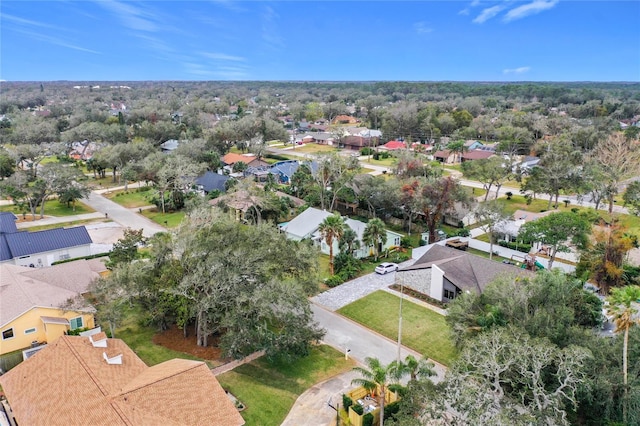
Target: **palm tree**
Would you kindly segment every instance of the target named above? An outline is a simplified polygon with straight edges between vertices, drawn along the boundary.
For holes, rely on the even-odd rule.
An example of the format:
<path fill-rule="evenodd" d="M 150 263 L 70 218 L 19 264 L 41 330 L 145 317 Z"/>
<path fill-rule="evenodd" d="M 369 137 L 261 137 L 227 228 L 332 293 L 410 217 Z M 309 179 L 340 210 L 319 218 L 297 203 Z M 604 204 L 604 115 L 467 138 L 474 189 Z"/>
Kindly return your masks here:
<path fill-rule="evenodd" d="M 363 367 L 355 367 L 352 369 L 363 377 L 352 380 L 352 384 L 360 386 L 377 395 L 378 401 L 380 408 L 380 426 L 383 426 L 384 416 L 384 408 L 386 393 L 388 386 L 399 383 L 400 379 L 404 372 L 401 365 L 394 361 L 385 366 L 376 358 L 366 357 L 365 362 L 367 368 Z"/>
<path fill-rule="evenodd" d="M 419 378 L 427 378 L 432 377 L 436 375 L 434 368 L 434 364 L 426 358 L 417 359 L 412 355 L 407 355 L 403 363 L 403 367 L 404 371 L 410 375 L 410 380 L 416 380 Z"/>
<path fill-rule="evenodd" d="M 634 303 L 640 301 L 640 286 L 634 285 L 617 288 L 613 288 L 608 300 L 610 305 L 608 310 L 614 317 L 616 327 L 615 332 L 624 331 L 623 352 L 623 375 L 624 393 L 623 416 L 624 424 L 627 424 L 628 386 L 628 339 L 629 329 L 636 324 L 640 324 L 640 318 L 634 318 L 634 315 L 638 313 L 638 308 L 634 307 Z"/>
<path fill-rule="evenodd" d="M 325 218 L 318 228 L 321 236 L 329 247 L 329 263 L 331 276 L 334 274 L 334 263 L 333 244 L 334 240 L 340 240 L 345 232 L 345 224 L 343 219 L 338 213 Z"/>
<path fill-rule="evenodd" d="M 374 247 L 375 259 L 377 262 L 379 253 L 379 245 L 384 245 L 387 240 L 387 235 L 385 225 L 381 219 L 377 218 L 372 218 L 367 224 L 364 231 L 363 236 L 363 241 L 365 245 Z"/>
<path fill-rule="evenodd" d="M 463 140 L 451 142 L 447 145 L 447 149 L 454 155 L 454 163 L 460 161 L 461 161 L 461 157 L 464 152 L 467 151 L 467 148 L 464 141 Z"/>

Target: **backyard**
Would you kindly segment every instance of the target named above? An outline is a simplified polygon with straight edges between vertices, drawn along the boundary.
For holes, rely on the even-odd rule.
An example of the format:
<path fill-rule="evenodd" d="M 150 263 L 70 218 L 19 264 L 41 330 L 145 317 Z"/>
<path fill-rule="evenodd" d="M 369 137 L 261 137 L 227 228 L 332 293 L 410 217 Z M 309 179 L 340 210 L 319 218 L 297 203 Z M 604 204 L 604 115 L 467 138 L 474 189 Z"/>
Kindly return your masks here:
<path fill-rule="evenodd" d="M 405 299 L 402 308 L 402 344 L 417 351 L 425 356 L 445 365 L 449 365 L 456 358 L 456 352 L 449 335 L 450 331 L 444 317 L 436 312 Z M 340 309 L 339 313 L 393 340 L 397 340 L 398 334 L 398 319 L 400 298 L 385 291 L 377 291 Z"/>

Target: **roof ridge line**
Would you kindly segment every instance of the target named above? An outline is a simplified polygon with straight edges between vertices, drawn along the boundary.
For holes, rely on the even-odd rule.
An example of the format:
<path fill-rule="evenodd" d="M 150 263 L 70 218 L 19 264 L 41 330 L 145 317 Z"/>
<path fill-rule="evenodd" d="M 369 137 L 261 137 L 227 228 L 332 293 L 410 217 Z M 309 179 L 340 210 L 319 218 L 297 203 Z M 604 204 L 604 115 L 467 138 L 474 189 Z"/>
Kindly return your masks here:
<path fill-rule="evenodd" d="M 112 397 L 121 396 L 128 394 L 143 388 L 160 382 L 176 376 L 192 369 L 200 367 L 202 365 L 206 365 L 203 361 L 198 361 L 192 360 L 198 363 L 182 370 L 178 372 L 175 372 L 169 375 L 164 376 L 151 382 L 138 386 L 126 391 L 127 392 L 121 391 L 116 394 L 112 395 Z M 161 364 L 156 364 L 155 366 L 149 367 L 132 379 L 129 383 L 134 380 L 142 374 L 156 366 Z M 193 361 L 191 360 L 185 360 L 186 361 Z M 181 359 L 179 358 L 173 358 L 176 359 Z"/>
<path fill-rule="evenodd" d="M 85 360 L 80 355 L 76 349 L 70 344 L 69 339 L 69 335 L 65 336 L 61 336 L 61 338 L 69 348 L 72 353 L 73 353 L 75 358 L 79 361 L 79 363 L 83 368 L 92 381 L 93 381 L 104 396 L 108 396 L 106 389 L 93 373 L 93 372 L 89 367 Z M 83 339 L 80 336 L 79 339 Z"/>

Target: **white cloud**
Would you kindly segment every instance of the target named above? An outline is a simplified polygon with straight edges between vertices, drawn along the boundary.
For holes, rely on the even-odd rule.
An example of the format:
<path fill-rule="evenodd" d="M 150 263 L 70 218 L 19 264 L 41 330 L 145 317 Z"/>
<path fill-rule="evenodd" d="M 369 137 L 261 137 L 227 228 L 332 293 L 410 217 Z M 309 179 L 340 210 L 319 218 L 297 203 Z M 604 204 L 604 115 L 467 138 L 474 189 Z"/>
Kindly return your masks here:
<path fill-rule="evenodd" d="M 509 69 L 505 69 L 503 70 L 503 74 L 519 74 L 528 73 L 526 72 L 530 71 L 531 67 L 527 66 L 522 67 Z"/>
<path fill-rule="evenodd" d="M 505 16 L 503 21 L 508 22 L 526 17 L 527 16 L 539 13 L 543 11 L 548 10 L 552 8 L 557 4 L 559 0 L 534 0 L 533 2 L 511 9 Z"/>
<path fill-rule="evenodd" d="M 56 29 L 60 29 L 59 27 L 53 26 L 48 24 L 19 17 L 4 13 L 6 14 L 0 14 L 0 18 L 4 21 L 9 21 L 17 24 L 29 26 L 33 26 L 45 28 Z"/>
<path fill-rule="evenodd" d="M 139 31 L 154 32 L 158 30 L 158 26 L 153 22 L 156 18 L 153 14 L 140 8 L 135 7 L 130 3 L 112 0 L 113 1 L 99 1 L 98 4 L 107 9 L 117 16 L 124 26 L 131 29 Z"/>
<path fill-rule="evenodd" d="M 60 38 L 30 31 L 26 30 L 17 30 L 17 32 L 24 34 L 32 39 L 55 45 L 63 47 L 74 50 L 95 54 L 102 54 L 100 52 L 80 46 L 66 41 Z"/>
<path fill-rule="evenodd" d="M 276 49 L 280 49 L 284 47 L 284 43 L 278 32 L 279 25 L 278 20 L 279 17 L 276 11 L 271 6 L 266 6 L 262 15 L 262 24 L 261 33 L 262 39 L 269 48 Z"/>
<path fill-rule="evenodd" d="M 201 52 L 202 56 L 206 57 L 210 59 L 226 61 L 229 61 L 242 62 L 246 61 L 246 58 L 242 57 L 229 55 L 221 53 L 220 53 Z"/>
<path fill-rule="evenodd" d="M 504 5 L 497 5 L 487 8 L 483 9 L 481 13 L 472 22 L 481 24 L 494 17 L 506 8 Z"/>
<path fill-rule="evenodd" d="M 423 22 L 418 22 L 414 24 L 414 28 L 417 33 L 420 34 L 426 34 L 430 33 L 434 31 L 434 29 L 428 26 L 427 23 Z"/>

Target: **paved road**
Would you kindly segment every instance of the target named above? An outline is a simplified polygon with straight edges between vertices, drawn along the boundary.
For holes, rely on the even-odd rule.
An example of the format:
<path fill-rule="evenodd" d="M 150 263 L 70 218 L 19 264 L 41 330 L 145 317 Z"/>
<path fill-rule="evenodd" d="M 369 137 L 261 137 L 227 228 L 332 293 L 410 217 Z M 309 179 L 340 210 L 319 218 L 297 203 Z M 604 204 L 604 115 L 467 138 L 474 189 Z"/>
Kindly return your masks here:
<path fill-rule="evenodd" d="M 126 228 L 139 229 L 143 229 L 143 236 L 150 237 L 159 232 L 166 232 L 165 228 L 141 215 L 130 210 L 114 202 L 93 191 L 83 202 L 100 213 L 108 215 L 108 218 Z"/>
<path fill-rule="evenodd" d="M 327 330 L 323 342 L 343 352 L 350 348 L 349 357 L 362 365 L 366 357 L 374 357 L 379 359 L 383 364 L 387 364 L 397 359 L 397 343 L 325 308 L 313 303 L 311 307 L 316 321 Z M 352 388 L 351 380 L 358 376 L 349 371 L 324 382 L 315 385 L 300 395 L 282 426 L 317 425 L 333 425 L 336 412 L 327 405 L 330 398 L 333 404 L 342 402 L 342 394 Z M 442 365 L 436 364 L 437 377 L 432 378 L 435 382 L 443 380 L 445 369 Z M 420 354 L 403 346 L 401 350 L 401 359 L 411 354 L 420 359 Z"/>

